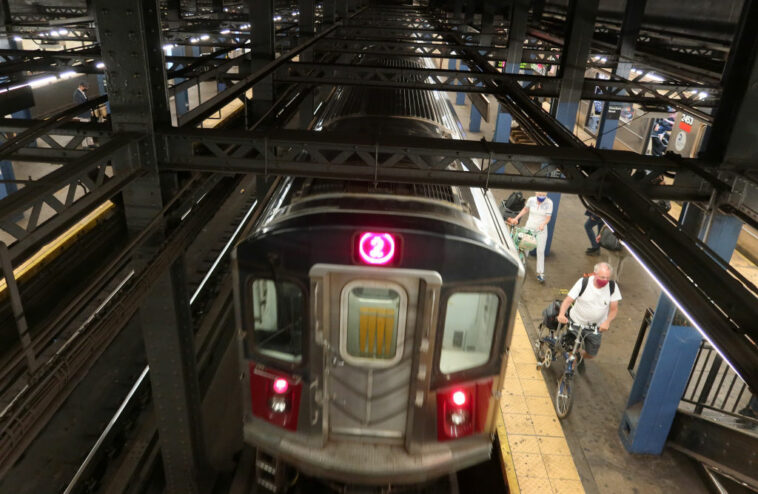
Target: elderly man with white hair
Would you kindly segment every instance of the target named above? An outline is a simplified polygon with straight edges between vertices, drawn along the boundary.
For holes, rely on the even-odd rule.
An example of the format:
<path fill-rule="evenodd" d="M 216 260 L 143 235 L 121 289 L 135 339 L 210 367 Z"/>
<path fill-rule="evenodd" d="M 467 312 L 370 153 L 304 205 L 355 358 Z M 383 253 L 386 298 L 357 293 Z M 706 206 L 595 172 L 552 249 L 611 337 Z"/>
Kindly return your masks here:
<path fill-rule="evenodd" d="M 560 323 L 568 323 L 567 313 L 570 307 L 570 317 L 574 323 L 585 326 L 597 323 L 599 334 L 588 335 L 584 341 L 584 348 L 582 352 L 582 363 L 580 363 L 579 370 L 583 370 L 584 359 L 591 359 L 597 355 L 601 342 L 602 333 L 608 330 L 611 323 L 618 313 L 618 302 L 621 298 L 620 290 L 615 282 L 611 281 L 612 269 L 608 263 L 602 262 L 594 265 L 594 274 L 589 277 L 583 277 L 576 282 L 561 305 L 559 314 L 557 318 Z"/>

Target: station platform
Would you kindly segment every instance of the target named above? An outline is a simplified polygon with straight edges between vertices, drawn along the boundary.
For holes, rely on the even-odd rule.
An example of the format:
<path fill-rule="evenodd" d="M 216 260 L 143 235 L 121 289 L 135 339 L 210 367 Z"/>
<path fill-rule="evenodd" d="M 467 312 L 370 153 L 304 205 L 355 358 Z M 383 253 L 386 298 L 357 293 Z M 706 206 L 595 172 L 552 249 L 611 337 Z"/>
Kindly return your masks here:
<path fill-rule="evenodd" d="M 585 210 L 577 196 L 563 194 L 561 200 L 550 254 L 546 258 L 545 284 L 538 283 L 535 276 L 535 257 L 527 260 L 527 277 L 522 291 L 511 356 L 506 373 L 506 383 L 501 404 L 503 423 L 499 429 L 505 473 L 511 492 L 533 493 L 560 492 L 585 492 L 593 494 L 687 492 L 691 494 L 704 494 L 708 491 L 691 459 L 667 447 L 661 456 L 633 455 L 626 451 L 619 437 L 618 429 L 633 382 L 627 367 L 645 310 L 655 306 L 660 294 L 660 288 L 631 256 L 627 256 L 618 282 L 622 297 L 618 314 L 603 342 L 598 356 L 586 365 L 586 373 L 577 377 L 573 409 L 565 420 L 557 419 L 552 404 L 552 395 L 563 366 L 558 365 L 543 371 L 536 370 L 534 347 L 542 311 L 553 299 L 562 299 L 577 279 L 585 273 L 591 273 L 596 262 L 609 261 L 616 267 L 619 260 L 606 256 L 586 256 L 585 249 L 590 246 L 583 227 Z M 468 140 L 493 139 L 495 123 L 482 120 L 479 132 L 469 130 L 471 103 L 467 98 L 464 105 L 454 105 Z M 751 262 L 736 252 L 733 265 L 740 265 L 742 273 L 754 282 L 758 270 Z M 492 190 L 498 202 L 508 197 L 510 190 Z M 678 216 L 680 210 L 675 204 L 670 214 Z M 451 102 L 455 102 L 455 94 L 448 93 Z"/>
<path fill-rule="evenodd" d="M 516 319 L 500 405 L 501 412 L 497 427 L 504 473 L 510 493 L 532 494 L 543 493 L 580 493 L 584 490 L 561 425 L 553 407 L 551 392 L 537 367 L 531 340 L 526 331 L 520 314 Z"/>

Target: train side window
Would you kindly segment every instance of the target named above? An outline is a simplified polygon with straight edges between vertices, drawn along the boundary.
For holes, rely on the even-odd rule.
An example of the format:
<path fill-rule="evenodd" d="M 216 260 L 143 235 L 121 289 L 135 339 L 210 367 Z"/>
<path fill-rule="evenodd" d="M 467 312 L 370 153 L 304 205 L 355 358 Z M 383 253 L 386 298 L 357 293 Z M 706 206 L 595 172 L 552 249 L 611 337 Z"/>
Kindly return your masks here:
<path fill-rule="evenodd" d="M 277 281 L 262 279 L 257 279 L 252 282 L 253 334 L 252 341 L 254 350 L 259 354 L 285 361 L 296 363 L 301 361 L 302 355 L 302 344 L 304 317 L 304 294 L 300 286 L 288 281 Z"/>
<path fill-rule="evenodd" d="M 487 363 L 490 357 L 500 301 L 497 294 L 489 292 L 458 292 L 453 294 L 448 298 L 439 364 L 440 371 L 445 374 L 449 374 L 481 366 Z"/>
<path fill-rule="evenodd" d="M 357 280 L 347 284 L 343 289 L 341 297 L 341 319 L 340 352 L 344 360 L 351 364 L 373 367 L 381 367 L 393 365 L 402 357 L 405 328 L 407 297 L 404 289 L 395 283 L 380 281 Z"/>

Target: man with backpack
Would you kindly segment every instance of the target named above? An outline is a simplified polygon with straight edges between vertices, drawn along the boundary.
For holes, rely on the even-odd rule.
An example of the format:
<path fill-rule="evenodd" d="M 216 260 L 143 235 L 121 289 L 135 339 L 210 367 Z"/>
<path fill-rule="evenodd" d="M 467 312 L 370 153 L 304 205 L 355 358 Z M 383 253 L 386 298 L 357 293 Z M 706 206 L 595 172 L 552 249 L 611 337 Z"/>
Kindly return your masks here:
<path fill-rule="evenodd" d="M 599 333 L 607 331 L 611 323 L 618 313 L 618 301 L 622 299 L 619 288 L 615 282 L 611 281 L 612 269 L 608 263 L 602 262 L 595 265 L 594 272 L 592 276 L 582 278 L 577 281 L 561 304 L 558 321 L 564 324 L 568 323 L 567 314 L 571 306 L 570 315 L 573 322 L 582 326 L 597 324 Z M 586 336 L 584 341 L 583 358 L 578 370 L 583 371 L 583 360 L 596 357 L 600 347 L 602 334 Z"/>
<path fill-rule="evenodd" d="M 506 219 L 507 223 L 514 225 L 518 224 L 520 218 L 528 213 L 526 228 L 535 230 L 537 242 L 536 254 L 537 258 L 536 269 L 538 282 L 544 283 L 544 254 L 546 246 L 548 234 L 548 228 L 547 226 L 550 221 L 553 209 L 553 204 L 551 199 L 547 198 L 547 192 L 536 192 L 534 196 L 527 199 L 523 208 L 515 217 Z"/>

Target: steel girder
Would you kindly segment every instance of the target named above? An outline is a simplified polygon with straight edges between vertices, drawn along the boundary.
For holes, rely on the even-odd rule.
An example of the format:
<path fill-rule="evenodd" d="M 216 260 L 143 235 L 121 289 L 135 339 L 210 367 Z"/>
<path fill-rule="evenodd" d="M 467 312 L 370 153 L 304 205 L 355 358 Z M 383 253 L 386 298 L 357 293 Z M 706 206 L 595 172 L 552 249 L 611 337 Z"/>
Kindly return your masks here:
<path fill-rule="evenodd" d="M 167 169 L 233 173 L 256 173 L 376 181 L 426 183 L 498 188 L 514 188 L 588 194 L 602 194 L 604 176 L 612 169 L 630 175 L 634 169 L 649 169 L 661 173 L 666 171 L 695 176 L 691 169 L 703 166 L 693 159 L 686 165 L 673 159 L 642 156 L 627 152 L 599 150 L 568 150 L 552 147 L 395 136 L 338 135 L 324 132 L 289 130 L 266 132 L 239 132 L 208 129 L 180 130 L 165 130 L 161 134 L 168 144 L 169 154 L 162 167 Z M 651 197 L 706 201 L 710 195 L 712 186 L 702 181 L 698 186 L 649 186 L 646 190 Z M 586 176 L 569 179 L 554 172 L 564 166 L 579 166 L 585 166 Z M 458 161 L 466 168 L 447 169 Z"/>
<path fill-rule="evenodd" d="M 560 82 L 558 78 L 532 75 L 491 73 L 434 69 L 417 69 L 345 64 L 312 64 L 301 62 L 289 62 L 276 80 L 280 83 L 298 83 L 307 82 L 336 85 L 361 85 L 403 87 L 407 88 L 484 93 L 494 92 L 485 83 L 502 82 L 506 81 L 519 83 L 530 96 L 554 97 L 558 95 Z M 632 81 L 585 79 L 582 88 L 581 99 L 616 101 L 631 101 L 645 103 L 668 103 L 673 104 L 699 116 L 704 113 L 694 107 L 715 107 L 720 93 L 720 88 L 664 83 L 636 83 Z M 708 96 L 701 96 L 706 91 Z"/>
<path fill-rule="evenodd" d="M 106 165 L 109 158 L 124 151 L 138 136 L 133 134 L 117 134 L 95 150 L 35 181 L 26 183 L 19 191 L 0 200 L 0 229 L 15 239 L 9 248 L 12 259 L 18 259 L 51 234 L 70 224 L 119 191 L 137 175 L 133 172 L 114 174 L 112 169 Z M 43 209 L 53 210 L 53 215 L 41 224 L 39 220 Z M 26 223 L 17 219 L 23 215 L 27 219 Z"/>

